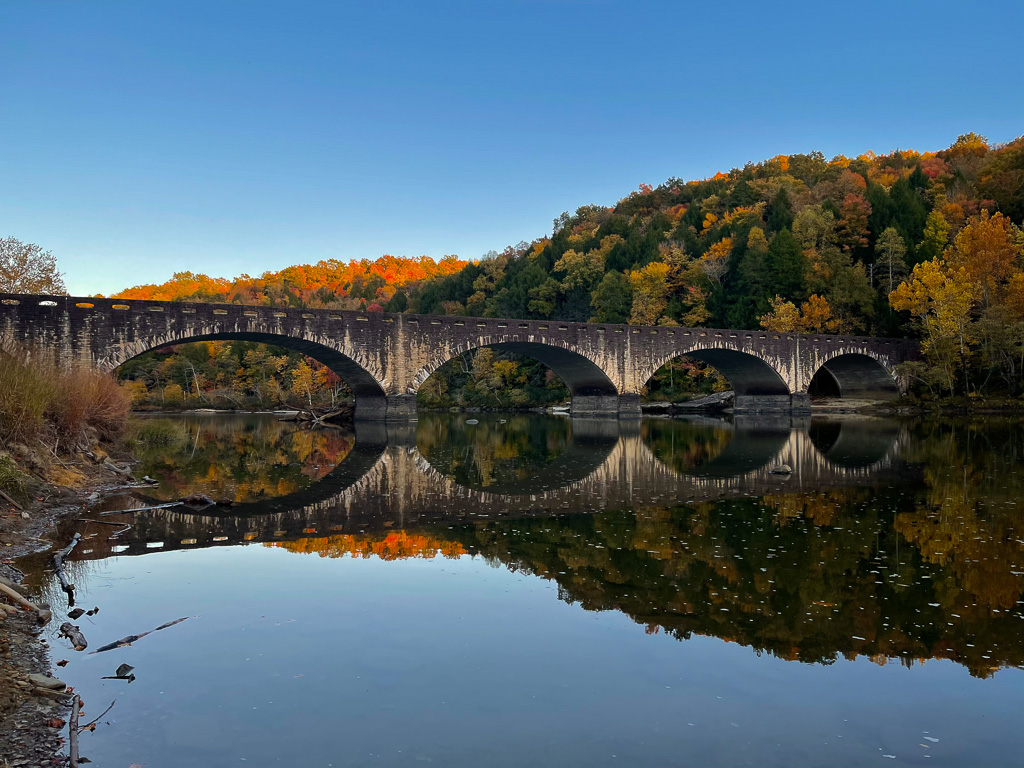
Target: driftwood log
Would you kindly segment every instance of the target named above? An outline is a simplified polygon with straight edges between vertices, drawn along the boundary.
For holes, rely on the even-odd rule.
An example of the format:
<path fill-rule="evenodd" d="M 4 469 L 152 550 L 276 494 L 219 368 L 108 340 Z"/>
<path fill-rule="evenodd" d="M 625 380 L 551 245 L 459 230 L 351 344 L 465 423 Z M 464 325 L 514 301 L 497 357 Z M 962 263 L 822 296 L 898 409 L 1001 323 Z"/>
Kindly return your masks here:
<path fill-rule="evenodd" d="M 130 645 L 140 639 L 154 632 L 165 629 L 185 621 L 188 617 L 183 617 L 158 626 L 152 630 L 136 635 L 130 635 L 112 643 L 103 646 L 90 653 L 90 655 L 111 650 Z"/>
<path fill-rule="evenodd" d="M 69 760 L 70 768 L 78 768 L 80 759 L 79 754 L 79 729 L 78 725 L 81 707 L 81 701 L 79 696 L 75 693 L 72 703 L 72 710 L 69 725 Z"/>
<path fill-rule="evenodd" d="M 35 611 L 38 619 L 40 623 L 45 623 L 49 621 L 53 614 L 48 610 L 39 606 L 23 597 L 19 592 L 3 583 L 0 583 L 0 592 L 8 597 L 24 608 Z"/>
<path fill-rule="evenodd" d="M 60 634 L 68 639 L 72 644 L 76 651 L 84 651 L 88 646 L 87 640 L 81 632 L 79 627 L 68 622 L 64 622 L 60 627 Z"/>
<path fill-rule="evenodd" d="M 54 570 L 60 582 L 62 590 L 67 594 L 69 607 L 74 607 L 74 594 L 75 586 L 68 581 L 63 569 L 64 560 L 67 556 L 75 547 L 81 539 L 81 534 L 76 532 L 72 540 L 69 545 L 54 555 L 53 560 L 53 564 Z"/>
<path fill-rule="evenodd" d="M 7 501 L 17 509 L 19 510 L 23 510 L 23 506 L 6 493 L 0 489 L 0 496 Z"/>

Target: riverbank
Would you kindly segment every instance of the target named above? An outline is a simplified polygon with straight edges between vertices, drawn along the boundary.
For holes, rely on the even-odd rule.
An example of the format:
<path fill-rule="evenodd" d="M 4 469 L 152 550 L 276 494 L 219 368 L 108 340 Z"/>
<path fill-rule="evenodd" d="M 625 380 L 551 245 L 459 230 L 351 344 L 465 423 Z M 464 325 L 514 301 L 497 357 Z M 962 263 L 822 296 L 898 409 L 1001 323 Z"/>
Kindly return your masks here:
<path fill-rule="evenodd" d="M 66 765 L 63 747 L 66 740 L 70 693 L 40 687 L 44 677 L 54 677 L 54 662 L 44 632 L 48 623 L 61 624 L 67 612 L 67 606 L 51 604 L 52 619 L 42 624 L 33 611 L 0 612 L 0 768 Z M 31 472 L 30 495 L 25 502 L 0 498 L 0 582 L 18 590 L 23 575 L 12 562 L 20 556 L 64 546 L 65 542 L 47 539 L 61 519 L 77 513 L 94 495 L 125 483 L 127 455 L 111 457 L 99 447 L 72 457 L 46 458 L 20 444 L 5 451 L 18 464 Z M 14 599 L 0 595 L 0 602 L 14 604 Z M 44 472 L 43 465 L 51 462 L 49 470 Z M 30 594 L 27 599 L 37 601 L 38 597 Z"/>

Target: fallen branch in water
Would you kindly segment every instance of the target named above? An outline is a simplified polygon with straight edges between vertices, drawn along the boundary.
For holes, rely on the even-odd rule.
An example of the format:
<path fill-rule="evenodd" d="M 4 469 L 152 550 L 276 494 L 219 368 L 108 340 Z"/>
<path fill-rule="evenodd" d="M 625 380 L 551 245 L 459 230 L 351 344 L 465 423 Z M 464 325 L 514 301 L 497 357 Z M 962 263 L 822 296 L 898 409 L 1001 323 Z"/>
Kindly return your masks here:
<path fill-rule="evenodd" d="M 122 534 L 127 532 L 127 531 L 131 530 L 132 525 L 126 525 L 121 529 L 114 532 L 108 537 L 108 541 L 116 538 Z"/>
<path fill-rule="evenodd" d="M 79 743 L 78 738 L 79 732 L 78 723 L 80 712 L 81 699 L 76 693 L 73 698 L 72 707 L 72 711 L 69 724 L 69 760 L 70 768 L 79 768 Z"/>
<path fill-rule="evenodd" d="M 70 544 L 66 547 L 54 555 L 53 560 L 54 570 L 60 582 L 62 590 L 67 594 L 69 607 L 74 607 L 74 593 L 75 587 L 67 579 L 63 569 L 63 562 L 66 557 L 75 547 L 81 539 L 81 534 L 76 532 Z"/>
<path fill-rule="evenodd" d="M 79 518 L 80 522 L 84 522 L 107 525 L 115 526 L 119 525 L 123 525 L 124 523 L 120 521 L 106 521 L 83 518 Z"/>
<path fill-rule="evenodd" d="M 49 610 L 42 608 L 23 597 L 20 593 L 4 584 L 0 582 L 0 592 L 9 597 L 24 608 L 35 611 L 41 624 L 49 621 L 53 614 Z"/>
<path fill-rule="evenodd" d="M 130 635 L 119 640 L 101 647 L 90 653 L 90 655 L 111 650 L 130 645 L 140 639 L 154 632 L 168 628 L 184 621 L 190 617 L 183 617 L 164 624 L 152 630 L 136 635 Z"/>
<path fill-rule="evenodd" d="M 82 726 L 80 726 L 78 730 L 80 731 L 88 729 L 96 723 L 105 715 L 111 710 L 116 702 L 115 699 L 100 715 L 93 720 L 86 724 Z"/>
<path fill-rule="evenodd" d="M 101 516 L 135 513 L 168 508 L 185 505 L 182 503 L 184 502 L 177 501 L 158 505 L 134 508 L 123 510 L 109 510 L 96 513 Z"/>

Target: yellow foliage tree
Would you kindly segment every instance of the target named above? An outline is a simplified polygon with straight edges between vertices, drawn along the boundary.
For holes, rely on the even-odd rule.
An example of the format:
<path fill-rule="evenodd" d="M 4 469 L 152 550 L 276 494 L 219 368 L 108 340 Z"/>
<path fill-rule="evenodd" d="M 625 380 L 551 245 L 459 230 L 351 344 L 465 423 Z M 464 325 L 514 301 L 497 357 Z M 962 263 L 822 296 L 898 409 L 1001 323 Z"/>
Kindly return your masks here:
<path fill-rule="evenodd" d="M 630 318 L 630 323 L 644 325 L 655 325 L 667 306 L 669 265 L 662 262 L 652 262 L 643 268 L 629 273 L 629 277 L 633 290 L 633 300 Z"/>
<path fill-rule="evenodd" d="M 836 332 L 840 327 L 840 321 L 834 317 L 828 301 L 819 295 L 812 295 L 798 308 L 791 302 L 777 296 L 771 301 L 772 310 L 760 318 L 762 328 L 777 332 L 824 333 Z"/>

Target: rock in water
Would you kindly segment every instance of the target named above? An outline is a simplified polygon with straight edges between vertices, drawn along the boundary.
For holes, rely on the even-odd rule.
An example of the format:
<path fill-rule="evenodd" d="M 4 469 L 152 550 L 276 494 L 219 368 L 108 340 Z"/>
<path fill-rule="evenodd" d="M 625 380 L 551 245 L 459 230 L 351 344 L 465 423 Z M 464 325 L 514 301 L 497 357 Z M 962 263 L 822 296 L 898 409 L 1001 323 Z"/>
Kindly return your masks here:
<path fill-rule="evenodd" d="M 37 673 L 31 673 L 28 677 L 30 683 L 35 687 L 50 690 L 56 690 L 60 691 L 66 688 L 66 684 L 58 679 Z"/>
<path fill-rule="evenodd" d="M 772 468 L 768 471 L 772 474 L 783 475 L 788 475 L 792 474 L 793 470 L 790 466 L 786 464 L 782 464 Z"/>

